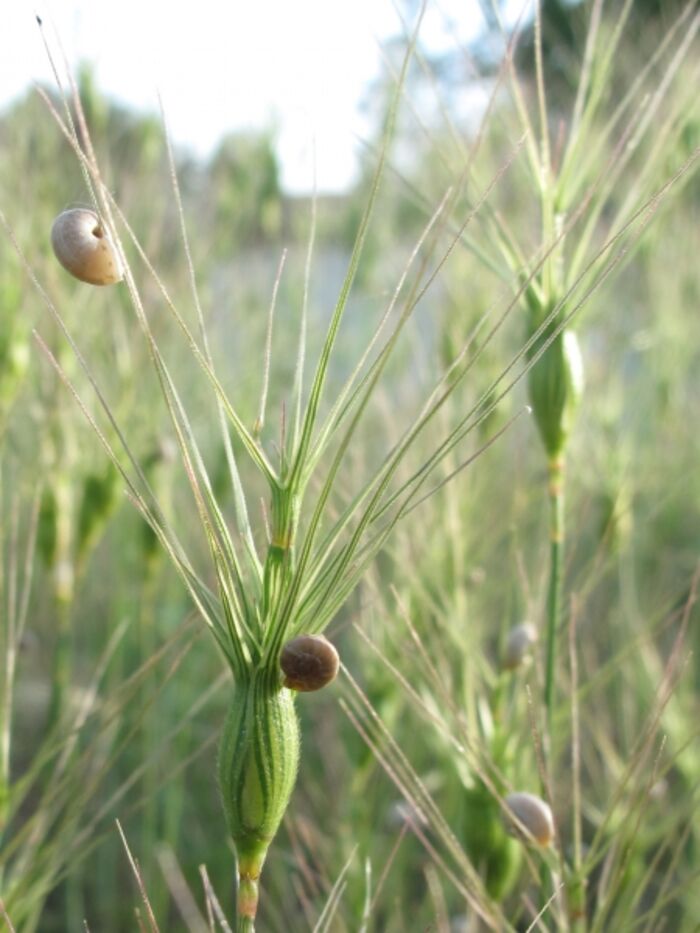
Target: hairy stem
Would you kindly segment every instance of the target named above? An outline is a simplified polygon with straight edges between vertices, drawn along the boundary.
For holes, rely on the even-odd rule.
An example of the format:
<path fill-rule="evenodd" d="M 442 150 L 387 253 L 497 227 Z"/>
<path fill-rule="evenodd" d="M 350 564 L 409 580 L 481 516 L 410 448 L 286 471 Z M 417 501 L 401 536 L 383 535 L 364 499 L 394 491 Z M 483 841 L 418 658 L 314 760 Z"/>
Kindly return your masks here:
<path fill-rule="evenodd" d="M 259 877 L 265 855 L 261 859 L 253 860 L 240 857 L 238 864 L 237 928 L 237 933 L 255 933 L 255 919 L 257 912 L 259 896 Z"/>
<path fill-rule="evenodd" d="M 236 933 L 255 933 L 255 927 L 253 918 L 239 916 L 236 929 Z"/>

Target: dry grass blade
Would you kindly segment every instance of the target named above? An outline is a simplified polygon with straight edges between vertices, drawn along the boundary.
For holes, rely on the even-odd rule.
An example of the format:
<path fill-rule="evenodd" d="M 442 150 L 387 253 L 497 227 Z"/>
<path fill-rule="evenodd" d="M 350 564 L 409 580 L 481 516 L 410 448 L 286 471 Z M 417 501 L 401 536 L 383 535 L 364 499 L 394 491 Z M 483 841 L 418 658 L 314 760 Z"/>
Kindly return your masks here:
<path fill-rule="evenodd" d="M 559 898 L 563 891 L 564 887 L 563 883 L 559 883 L 557 887 L 547 900 L 542 907 L 534 916 L 530 924 L 527 928 L 526 933 L 532 933 L 533 929 L 539 928 L 546 932 L 547 928 L 542 924 L 542 920 L 555 902 Z"/>
<path fill-rule="evenodd" d="M 79 928 L 120 922 L 153 933 L 171 912 L 191 933 L 254 933 L 260 897 L 263 927 L 367 931 L 379 925 L 571 932 L 674 928 L 697 913 L 697 692 L 688 642 L 700 578 L 696 554 L 697 442 L 687 422 L 696 400 L 697 348 L 689 338 L 699 286 L 694 241 L 697 201 L 697 4 L 684 0 L 657 20 L 632 1 L 561 4 L 565 35 L 542 0 L 519 13 L 483 3 L 485 30 L 476 43 L 438 0 L 419 0 L 386 44 L 366 114 L 373 123 L 357 185 L 346 197 L 289 195 L 273 139 L 226 139 L 210 159 L 191 158 L 175 145 L 163 111 L 138 116 L 101 97 L 88 68 L 72 71 L 60 40 L 41 33 L 56 84 L 7 109 L 0 132 L 0 218 L 9 246 L 0 256 L 0 839 L 0 923 L 31 933 L 47 921 Z M 82 194 L 108 240 L 127 271 L 112 289 L 86 289 L 54 264 L 47 237 L 55 212 Z M 280 661 L 291 638 L 320 635 L 330 625 L 349 674 L 336 683 L 347 723 L 335 729 L 327 706 L 289 693 Z M 97 487 L 106 454 L 112 504 L 123 487 L 128 502 L 84 560 L 85 502 Z M 579 339 L 587 383 L 576 424 L 568 401 L 583 366 L 555 365 L 568 338 Z M 113 870 L 91 880 L 92 865 L 123 863 L 122 845 L 140 893 L 125 904 Z M 75 680 L 45 673 L 54 638 L 60 618 Z M 65 705 L 40 736 L 41 699 L 53 683 L 68 683 Z M 512 799 L 540 804 L 547 834 L 504 810 Z M 238 920 L 228 922 L 206 872 L 228 896 L 235 859 Z M 179 852 L 184 830 L 204 891 L 193 893 Z M 512 631 L 528 629 L 533 636 L 512 665 L 506 651 Z M 187 614 L 212 636 L 224 659 L 195 643 Z M 283 824 L 288 852 L 269 859 L 270 842 Z M 226 820 L 210 792 L 215 758 Z M 525 403 L 548 456 L 537 460 Z M 70 580 L 70 613 L 57 611 L 64 581 Z M 39 366 L 21 370 L 34 336 Z"/>
<path fill-rule="evenodd" d="M 383 768 L 405 798 L 414 808 L 416 812 L 426 818 L 458 868 L 459 876 L 453 871 L 431 843 L 418 825 L 413 825 L 413 831 L 468 901 L 474 910 L 491 929 L 508 929 L 509 925 L 498 907 L 486 897 L 481 880 L 462 849 L 452 829 L 447 823 L 421 779 L 415 772 L 408 760 L 382 722 L 359 686 L 344 666 L 343 671 L 352 689 L 346 701 L 341 699 L 341 707 Z"/>
<path fill-rule="evenodd" d="M 332 887 L 322 911 L 313 929 L 313 933 L 328 933 L 331 929 L 330 925 L 334 917 L 340 903 L 346 884 L 345 879 L 355 857 L 357 849 L 355 847 L 341 870 Z"/>
<path fill-rule="evenodd" d="M 211 885 L 206 866 L 200 865 L 199 869 L 203 884 L 205 893 L 206 901 L 210 919 L 210 924 L 213 930 L 212 918 L 215 917 L 221 928 L 224 933 L 233 933 L 226 919 L 218 899 Z"/>
<path fill-rule="evenodd" d="M 3 900 L 0 897 L 0 911 L 10 933 L 16 933 L 15 929 L 9 916 L 6 910 Z"/>
<path fill-rule="evenodd" d="M 159 929 L 146 891 L 141 873 L 137 862 L 133 856 L 118 818 L 115 822 L 125 850 L 141 896 L 146 912 L 151 933 L 159 933 Z"/>
<path fill-rule="evenodd" d="M 207 929 L 207 923 L 201 914 L 190 889 L 174 854 L 171 848 L 163 846 L 157 852 L 157 859 L 170 892 L 189 933 L 204 933 Z"/>

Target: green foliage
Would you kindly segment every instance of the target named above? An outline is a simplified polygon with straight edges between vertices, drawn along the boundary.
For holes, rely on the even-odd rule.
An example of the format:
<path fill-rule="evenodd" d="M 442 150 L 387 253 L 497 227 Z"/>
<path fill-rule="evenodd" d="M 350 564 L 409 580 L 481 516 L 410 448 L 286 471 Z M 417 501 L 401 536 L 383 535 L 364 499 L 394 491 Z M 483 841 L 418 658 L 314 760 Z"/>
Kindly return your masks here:
<path fill-rule="evenodd" d="M 318 203 L 311 280 L 304 273 L 312 205 L 284 197 L 271 135 L 230 138 L 207 166 L 174 153 L 199 290 L 192 293 L 159 121 L 103 100 L 87 68 L 77 78 L 106 187 L 100 190 L 124 243 L 144 317 L 123 286 L 100 295 L 71 283 L 50 257 L 47 232 L 58 209 L 89 198 L 77 160 L 42 102 L 28 96 L 4 115 L 0 130 L 0 208 L 34 273 L 53 301 L 109 405 L 108 418 L 7 239 L 0 260 L 2 463 L 0 894 L 17 930 L 131 930 L 138 895 L 112 821 L 119 817 L 161 930 L 203 929 L 214 897 L 202 892 L 201 863 L 226 915 L 234 912 L 231 878 L 235 844 L 245 929 L 251 929 L 262 860 L 261 930 L 403 931 L 468 922 L 499 930 L 528 929 L 539 910 L 552 930 L 688 929 L 698 914 L 697 743 L 697 642 L 698 438 L 691 415 L 698 407 L 697 298 L 697 113 L 692 11 L 671 24 L 668 45 L 610 8 L 586 56 L 575 20 L 565 55 L 544 58 L 543 73 L 502 74 L 485 127 L 413 123 L 402 110 L 393 143 L 369 145 L 392 164 L 378 191 L 370 169 L 355 193 Z M 325 629 L 339 645 L 348 672 L 326 696 L 294 699 L 281 687 L 277 659 L 286 637 Z M 561 572 L 550 712 L 546 708 L 549 544 L 539 432 L 549 459 L 568 452 L 567 549 Z M 550 848 L 527 846 L 503 828 L 503 797 L 515 789 L 546 795 L 554 812 L 558 836 Z M 529 663 L 504 672 L 501 651 L 508 631 L 525 619 L 541 633 Z M 266 319 L 281 233 L 289 249 L 268 344 Z M 61 365 L 59 378 L 42 350 L 28 371 L 21 362 L 32 326 Z M 104 452 L 62 382 L 67 378 L 103 432 Z M 222 650 L 213 653 L 189 626 L 193 603 Z M 411 103 L 425 100 L 418 63 L 404 92 Z M 586 399 L 580 394 L 575 339 L 586 360 Z M 140 241 L 131 241 L 110 198 L 112 192 Z M 52 721 L 50 696 L 60 680 L 63 696 Z M 509 421 L 524 406 L 528 392 L 534 418 Z M 124 489 L 139 511 L 114 508 Z M 159 273 L 155 280 L 140 257 L 140 242 Z M 542 79 L 547 89 L 545 120 L 537 97 Z M 57 599 L 74 572 L 70 601 Z M 199 303 L 212 351 L 200 336 Z"/>
<path fill-rule="evenodd" d="M 57 557 L 57 540 L 58 506 L 54 487 L 48 484 L 44 489 L 41 499 L 38 520 L 37 549 L 39 555 L 47 567 L 53 566 Z"/>
<path fill-rule="evenodd" d="M 266 134 L 257 135 L 235 134 L 223 140 L 212 157 L 207 175 L 207 182 L 214 198 L 214 231 L 213 242 L 217 244 L 218 255 L 230 254 L 236 244 L 276 239 L 280 234 L 283 217 L 283 202 L 273 136 Z"/>
<path fill-rule="evenodd" d="M 478 787 L 465 789 L 461 799 L 463 807 L 461 837 L 471 860 L 483 876 L 487 892 L 495 900 L 500 901 L 510 893 L 518 878 L 522 861 L 522 846 L 506 832 L 501 806 L 491 791 L 482 784 Z"/>
<path fill-rule="evenodd" d="M 93 547 L 97 538 L 104 529 L 117 502 L 120 486 L 119 474 L 111 463 L 101 473 L 88 473 L 83 482 L 82 492 L 78 509 L 76 535 L 76 548 L 77 560 L 81 562 Z"/>

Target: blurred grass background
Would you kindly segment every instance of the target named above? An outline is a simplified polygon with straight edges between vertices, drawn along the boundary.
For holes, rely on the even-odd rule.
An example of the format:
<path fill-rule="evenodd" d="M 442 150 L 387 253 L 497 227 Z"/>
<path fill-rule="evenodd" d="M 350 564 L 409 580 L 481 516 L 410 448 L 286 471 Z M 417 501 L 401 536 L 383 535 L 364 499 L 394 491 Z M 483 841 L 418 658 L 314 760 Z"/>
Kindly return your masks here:
<path fill-rule="evenodd" d="M 0 393 L 5 770 L 0 798 L 0 894 L 16 930 L 133 930 L 140 897 L 113 820 L 121 822 L 162 930 L 206 929 L 200 864 L 229 915 L 234 897 L 233 853 L 219 830 L 221 815 L 214 770 L 215 744 L 227 703 L 221 661 L 196 625 L 187 597 L 110 470 L 88 425 L 30 337 L 35 327 L 88 398 L 85 381 L 6 237 L 0 250 Z M 575 666 L 563 638 L 556 779 L 551 790 L 563 849 L 572 846 L 573 746 L 579 755 L 583 848 L 593 850 L 586 896 L 590 929 L 698 929 L 699 648 L 694 583 L 700 540 L 698 333 L 700 181 L 696 170 L 683 179 L 621 269 L 595 292 L 577 323 L 586 367 L 586 396 L 570 445 L 565 600 Z M 516 929 L 528 929 L 539 875 L 501 830 L 499 813 L 480 779 L 493 765 L 516 787 L 538 791 L 538 763 L 528 698 L 541 692 L 542 657 L 507 678 L 498 668 L 507 631 L 524 620 L 541 623 L 546 588 L 547 524 L 543 462 L 533 421 L 522 417 L 463 474 L 412 513 L 328 634 L 414 772 L 414 800 L 427 788 L 455 837 Z M 266 867 L 261 930 L 313 930 L 337 879 L 347 864 L 338 908 L 325 930 L 475 930 L 480 928 L 440 857 L 441 833 L 403 800 L 395 781 L 400 765 L 384 738 L 385 767 L 348 718 L 357 697 L 345 679 L 325 695 L 300 699 L 304 756 L 292 808 Z M 233 135 L 206 164 L 178 154 L 178 170 L 214 355 L 223 383 L 250 425 L 256 416 L 270 294 L 281 249 L 290 250 L 278 300 L 269 410 L 278 412 L 291 382 L 310 216 L 318 212 L 309 306 L 311 348 L 318 347 L 340 284 L 366 194 L 365 181 L 344 197 L 288 198 L 281 189 L 272 136 Z M 168 510 L 185 530 L 196 518 L 143 345 L 121 289 L 77 289 L 51 257 L 48 233 L 54 215 L 85 196 L 76 160 L 38 95 L 30 94 L 5 112 L 0 123 L 0 206 L 39 281 L 61 309 Z M 500 59 L 477 49 L 469 60 L 418 60 L 405 90 L 406 106 L 340 346 L 348 369 L 385 303 L 418 234 L 476 133 L 472 122 L 446 121 L 441 110 L 476 66 L 486 87 L 497 80 Z M 508 270 L 490 269 L 468 245 L 456 250 L 416 315 L 347 469 L 370 462 L 415 414 L 433 375 L 451 363 L 484 313 L 504 304 L 514 285 Z M 87 67 L 79 74 L 81 96 L 105 176 L 170 292 L 188 309 L 188 284 L 159 120 L 103 100 Z M 591 5 L 543 4 L 545 66 L 553 131 L 571 103 Z M 210 401 L 187 350 L 169 326 L 162 299 L 143 272 L 146 303 L 225 499 L 224 454 L 207 413 Z M 606 105 L 609 112 L 673 17 L 667 4 L 636 3 L 626 27 Z M 497 93 L 474 159 L 473 174 L 485 184 L 511 156 L 521 134 L 510 98 Z M 525 323 L 519 310 L 482 354 L 449 405 L 469 408 L 524 343 Z M 536 241 L 537 201 L 518 158 L 489 201 L 524 242 Z M 698 101 L 666 141 L 659 184 L 696 152 L 700 139 Z M 525 388 L 518 383 L 483 424 L 473 450 L 526 404 Z M 533 96 L 532 27 L 527 26 L 517 56 L 525 93 Z M 667 92 L 684 102 L 697 69 L 698 44 Z M 491 255 L 488 224 L 469 234 Z M 379 113 L 392 78 L 373 91 Z M 490 837 L 475 838 L 473 808 Z M 572 737 L 572 695 L 580 722 Z M 342 383 L 342 363 L 330 379 Z"/>

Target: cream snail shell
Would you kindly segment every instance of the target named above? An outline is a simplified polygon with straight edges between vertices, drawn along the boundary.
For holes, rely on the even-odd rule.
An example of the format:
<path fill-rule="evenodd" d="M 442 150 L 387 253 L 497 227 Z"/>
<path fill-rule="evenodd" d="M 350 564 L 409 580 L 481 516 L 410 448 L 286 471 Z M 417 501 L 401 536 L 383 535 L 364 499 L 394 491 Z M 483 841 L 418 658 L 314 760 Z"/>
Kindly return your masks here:
<path fill-rule="evenodd" d="M 554 821 L 551 809 L 547 803 L 535 795 L 525 792 L 515 792 L 506 797 L 504 802 L 508 812 L 507 817 L 512 814 L 512 818 L 508 819 L 508 830 L 514 835 L 520 836 L 526 841 L 534 841 L 541 846 L 547 846 L 553 841 L 555 832 Z"/>
<path fill-rule="evenodd" d="M 514 627 L 509 633 L 506 642 L 502 665 L 504 670 L 513 670 L 523 664 L 534 645 L 537 641 L 538 635 L 536 628 L 531 623 L 523 623 Z"/>
<path fill-rule="evenodd" d="M 62 212 L 54 221 L 51 231 L 51 240 L 55 255 L 67 271 L 80 280 L 87 283 L 100 286 L 113 284 L 122 280 L 124 272 L 121 260 L 115 246 L 95 211 L 83 208 L 74 208 Z"/>
<path fill-rule="evenodd" d="M 325 637 L 318 635 L 301 635 L 284 644 L 280 657 L 280 665 L 284 676 L 283 683 L 287 688 L 301 692 L 307 692 L 321 689 L 334 680 L 337 675 L 339 667 L 339 656 L 337 650 Z"/>

